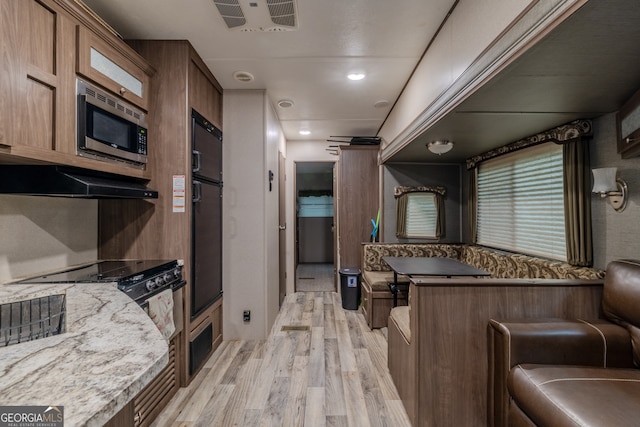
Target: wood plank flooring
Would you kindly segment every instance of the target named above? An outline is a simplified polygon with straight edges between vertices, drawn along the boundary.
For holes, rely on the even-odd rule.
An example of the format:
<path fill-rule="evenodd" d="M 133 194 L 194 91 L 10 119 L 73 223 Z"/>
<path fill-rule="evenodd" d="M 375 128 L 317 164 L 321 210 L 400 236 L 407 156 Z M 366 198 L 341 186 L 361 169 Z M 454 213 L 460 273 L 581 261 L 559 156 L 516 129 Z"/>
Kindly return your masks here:
<path fill-rule="evenodd" d="M 327 426 L 400 427 L 411 425 L 387 369 L 387 340 L 380 330 L 370 331 L 361 313 L 342 309 L 339 293 L 331 292 L 299 292 L 287 296 L 270 335 L 266 341 L 224 341 L 189 386 L 180 390 L 167 407 L 154 422 L 153 426 L 248 426 Z"/>
<path fill-rule="evenodd" d="M 295 288 L 297 292 L 310 292 L 308 291 L 332 292 L 336 290 L 335 280 L 336 274 L 334 270 L 334 264 L 301 263 L 296 267 L 296 281 Z"/>

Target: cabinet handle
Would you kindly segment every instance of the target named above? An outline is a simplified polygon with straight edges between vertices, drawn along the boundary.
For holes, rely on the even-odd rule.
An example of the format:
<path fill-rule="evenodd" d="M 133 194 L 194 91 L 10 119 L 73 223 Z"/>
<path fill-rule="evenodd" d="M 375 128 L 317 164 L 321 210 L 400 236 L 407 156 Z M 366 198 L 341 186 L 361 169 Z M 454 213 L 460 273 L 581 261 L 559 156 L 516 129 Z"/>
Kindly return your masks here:
<path fill-rule="evenodd" d="M 139 425 L 142 417 L 141 418 L 141 413 L 138 411 L 135 415 L 133 419 L 134 423 L 136 426 Z"/>
<path fill-rule="evenodd" d="M 120 95 L 124 95 L 126 92 L 127 91 L 126 88 L 122 87 L 121 87 L 119 91 Z"/>

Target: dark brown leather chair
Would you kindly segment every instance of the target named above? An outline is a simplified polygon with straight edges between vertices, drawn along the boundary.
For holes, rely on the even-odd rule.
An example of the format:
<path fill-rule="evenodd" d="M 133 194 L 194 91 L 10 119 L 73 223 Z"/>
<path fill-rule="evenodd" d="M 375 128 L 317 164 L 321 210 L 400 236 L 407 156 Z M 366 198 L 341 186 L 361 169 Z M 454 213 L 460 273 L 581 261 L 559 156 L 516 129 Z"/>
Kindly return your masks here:
<path fill-rule="evenodd" d="M 637 367 L 640 360 L 640 261 L 622 260 L 609 263 L 604 283 L 602 309 L 604 319 L 592 320 L 533 319 L 519 321 L 507 321 L 491 320 L 488 327 L 488 343 L 489 359 L 488 422 L 490 426 L 557 426 L 640 426 L 640 371 Z"/>

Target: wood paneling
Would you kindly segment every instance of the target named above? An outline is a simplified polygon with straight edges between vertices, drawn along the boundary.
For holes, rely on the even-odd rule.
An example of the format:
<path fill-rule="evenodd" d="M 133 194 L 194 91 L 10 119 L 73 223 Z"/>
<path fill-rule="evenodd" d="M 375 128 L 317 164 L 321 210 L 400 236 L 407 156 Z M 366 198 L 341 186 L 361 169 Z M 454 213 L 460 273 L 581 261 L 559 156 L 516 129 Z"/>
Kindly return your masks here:
<path fill-rule="evenodd" d="M 153 71 L 143 59 L 88 13 L 79 2 L 60 0 L 11 0 L 0 2 L 0 91 L 0 163 L 54 163 L 82 167 L 141 178 L 148 178 L 146 171 L 92 159 L 76 156 L 76 64 L 77 40 L 76 33 L 78 29 L 89 37 L 109 46 L 111 50 L 148 74 Z"/>
<path fill-rule="evenodd" d="M 361 242 L 370 241 L 372 227 L 371 220 L 376 218 L 379 206 L 378 193 L 379 184 L 378 169 L 378 147 L 360 146 L 344 146 L 340 148 L 338 166 L 338 182 L 337 213 L 339 257 L 339 268 L 360 268 Z"/>
<path fill-rule="evenodd" d="M 415 420 L 414 426 L 472 426 L 485 425 L 487 421 L 487 390 L 488 378 L 487 327 L 489 319 L 516 319 L 548 317 L 594 319 L 599 316 L 602 287 L 602 281 L 557 280 L 464 279 L 417 279 L 411 286 L 411 343 L 407 348 L 390 349 L 390 364 L 405 363 L 405 368 L 415 373 L 417 380 L 417 401 L 415 413 L 409 416 Z M 415 366 L 407 366 L 405 361 L 412 359 L 403 352 L 414 352 Z M 404 379 L 393 376 L 396 383 Z"/>
<path fill-rule="evenodd" d="M 117 49 L 106 40 L 86 28 L 79 26 L 77 36 L 77 63 L 78 65 L 77 72 L 130 102 L 140 107 L 145 110 L 149 110 L 150 78 L 154 71 L 143 60 L 131 61 L 131 54 L 127 55 L 121 53 L 121 49 Z M 93 49 L 105 56 L 123 71 L 133 77 L 141 83 L 142 94 L 137 94 L 123 87 L 120 83 L 115 81 L 92 66 L 91 59 L 91 50 Z"/>
<path fill-rule="evenodd" d="M 100 231 L 99 257 L 104 258 L 155 258 L 184 260 L 184 276 L 188 281 L 191 276 L 191 160 L 191 107 L 196 110 L 220 127 L 222 120 L 222 96 L 220 86 L 187 41 L 159 41 L 137 40 L 128 43 L 158 70 L 151 83 L 149 137 L 149 168 L 153 175 L 148 185 L 159 192 L 158 199 L 150 201 L 123 201 L 103 200 L 99 201 Z M 190 284 L 185 287 L 185 327 L 182 348 L 186 351 L 190 334 L 203 322 L 213 323 L 214 349 L 222 341 L 222 309 L 221 300 L 205 311 L 202 315 L 190 322 Z M 173 176 L 183 176 L 186 184 L 186 204 L 184 212 L 173 211 Z M 178 369 L 183 384 L 188 380 L 186 375 L 188 356 L 182 359 L 183 366 Z"/>

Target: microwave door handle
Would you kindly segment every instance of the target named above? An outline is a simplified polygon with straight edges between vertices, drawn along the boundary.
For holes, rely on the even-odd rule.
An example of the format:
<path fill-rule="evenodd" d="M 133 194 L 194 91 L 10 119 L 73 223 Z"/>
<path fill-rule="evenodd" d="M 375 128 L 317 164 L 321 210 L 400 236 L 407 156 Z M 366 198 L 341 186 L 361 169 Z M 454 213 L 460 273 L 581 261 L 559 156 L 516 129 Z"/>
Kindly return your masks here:
<path fill-rule="evenodd" d="M 198 173 L 201 169 L 201 155 L 200 151 L 196 150 L 192 150 L 192 172 L 196 173 L 197 171 Z"/>
<path fill-rule="evenodd" d="M 197 203 L 201 202 L 202 198 L 202 184 L 200 181 L 194 180 L 193 183 L 193 194 L 192 201 L 193 203 Z"/>

